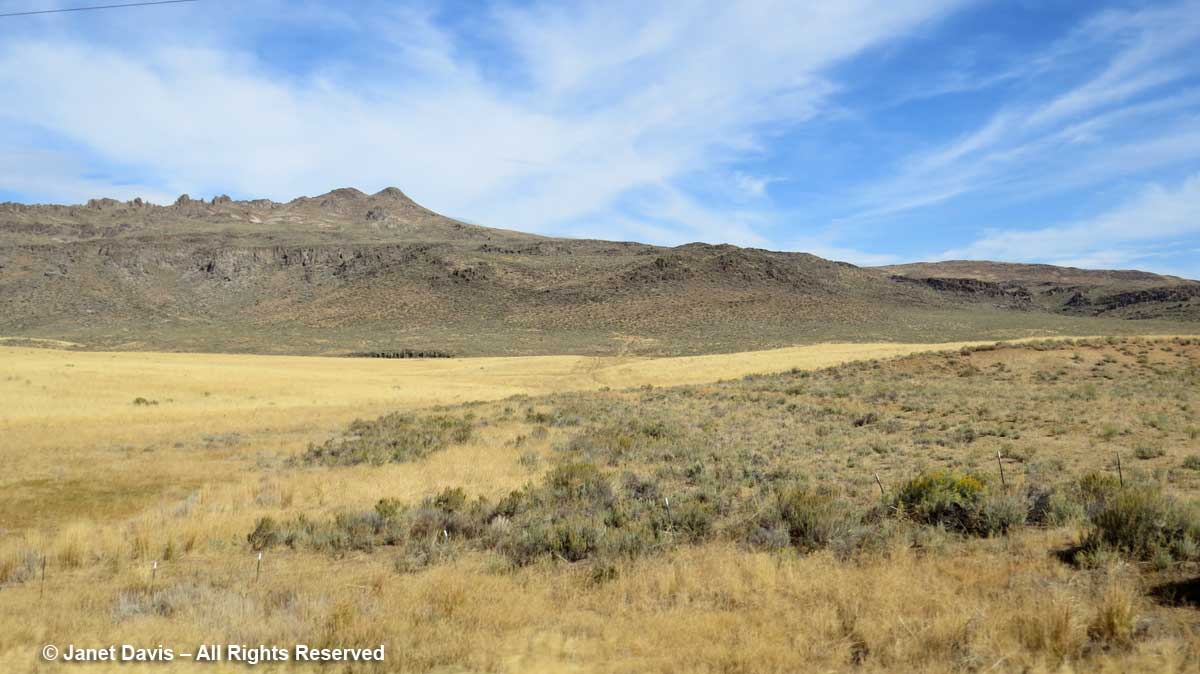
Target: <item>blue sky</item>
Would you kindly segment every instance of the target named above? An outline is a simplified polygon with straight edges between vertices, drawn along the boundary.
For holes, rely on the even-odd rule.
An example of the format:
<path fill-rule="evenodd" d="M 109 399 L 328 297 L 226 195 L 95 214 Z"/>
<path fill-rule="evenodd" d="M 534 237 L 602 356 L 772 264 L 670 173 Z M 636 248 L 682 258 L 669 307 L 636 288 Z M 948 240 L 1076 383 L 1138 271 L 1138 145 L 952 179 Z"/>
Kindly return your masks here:
<path fill-rule="evenodd" d="M 874 2 L 338 2 L 202 0 L 191 4 L 0 19 L 0 200 L 79 203 L 97 195 L 170 202 L 180 193 L 284 200 L 349 185 L 371 192 L 393 184 L 432 209 L 472 222 L 541 233 L 677 244 L 700 240 L 808 252 L 861 264 L 963 258 L 1042 262 L 1099 268 L 1140 268 L 1200 278 L 1200 2 L 914 1 Z M 94 4 L 88 0 L 0 0 L 0 12 Z"/>

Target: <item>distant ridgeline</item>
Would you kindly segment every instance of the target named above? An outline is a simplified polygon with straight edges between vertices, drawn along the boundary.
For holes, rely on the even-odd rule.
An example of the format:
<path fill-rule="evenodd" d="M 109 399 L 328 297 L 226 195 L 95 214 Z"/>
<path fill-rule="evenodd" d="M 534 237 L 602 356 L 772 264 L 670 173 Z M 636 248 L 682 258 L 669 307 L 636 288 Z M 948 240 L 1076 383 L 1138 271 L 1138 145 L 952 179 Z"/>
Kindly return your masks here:
<path fill-rule="evenodd" d="M 449 358 L 453 357 L 451 353 L 435 350 L 422 350 L 402 349 L 404 350 L 374 351 L 354 352 L 347 354 L 347 357 L 362 358 L 375 358 L 394 359 L 417 358 Z"/>

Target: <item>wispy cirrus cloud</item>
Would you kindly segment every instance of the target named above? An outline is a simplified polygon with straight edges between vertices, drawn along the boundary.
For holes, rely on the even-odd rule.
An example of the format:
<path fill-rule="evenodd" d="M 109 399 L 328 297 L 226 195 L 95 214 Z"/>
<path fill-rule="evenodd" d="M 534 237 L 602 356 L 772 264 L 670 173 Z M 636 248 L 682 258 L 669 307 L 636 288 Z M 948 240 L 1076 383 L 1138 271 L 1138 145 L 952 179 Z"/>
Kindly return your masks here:
<path fill-rule="evenodd" d="M 1200 3 L 1191 1 L 1139 11 L 1104 11 L 1040 54 L 1028 60 L 1029 72 L 1013 78 L 1043 76 L 1055 68 L 1053 61 L 1077 59 L 1106 59 L 1102 67 L 1076 83 L 1031 94 L 1018 94 L 991 114 L 981 125 L 949 142 L 913 153 L 899 164 L 898 171 L 864 187 L 858 194 L 859 211 L 852 217 L 873 218 L 930 206 L 983 191 L 996 191 L 1014 198 L 1026 198 L 1032 194 L 1071 189 L 1113 177 L 1114 172 L 1128 174 L 1196 157 L 1200 90 L 1197 70 L 1185 56 L 1200 47 Z M 1177 117 L 1164 117 L 1170 112 L 1183 113 Z"/>
<path fill-rule="evenodd" d="M 1187 178 L 1176 186 L 1149 185 L 1134 197 L 1111 210 L 1083 220 L 1047 227 L 1024 230 L 993 230 L 964 247 L 944 251 L 938 257 L 945 259 L 993 259 L 1041 262 L 1083 267 L 1121 267 L 1148 261 L 1153 265 L 1153 258 L 1166 256 L 1170 252 L 1163 243 L 1186 237 L 1200 237 L 1200 173 Z M 1200 276 L 1200 266 L 1179 272 L 1192 277 Z"/>
<path fill-rule="evenodd" d="M 74 201 L 105 195 L 168 200 L 180 192 L 285 199 L 349 184 L 369 191 L 395 184 L 429 207 L 473 222 L 547 233 L 676 244 L 696 240 L 804 250 L 866 265 L 934 257 L 949 252 L 1030 260 L 1045 241 L 1017 234 L 1064 230 L 1063 240 L 1081 231 L 1069 224 L 1138 215 L 1125 207 L 1158 192 L 1173 195 L 1200 166 L 1200 0 L 1180 0 L 1139 7 L 1009 5 L 981 0 L 809 3 L 762 0 L 734 3 L 694 0 L 672 3 L 493 0 L 470 7 L 438 0 L 409 3 L 262 0 L 252 3 L 178 5 L 167 11 L 60 16 L 0 24 L 0 199 Z M 1179 270 L 1195 264 L 1195 234 L 1159 232 L 1156 236 L 1054 253 L 1054 259 Z"/>
<path fill-rule="evenodd" d="M 489 6 L 473 37 L 440 20 L 438 4 L 400 9 L 389 3 L 321 7 L 320 19 L 375 43 L 395 69 L 371 68 L 364 75 L 336 54 L 304 72 L 279 72 L 281 65 L 236 44 L 253 42 L 254 8 L 241 7 L 243 40 L 220 39 L 220 30 L 211 27 L 173 47 L 169 39 L 128 45 L 72 29 L 47 37 L 19 34 L 0 46 L 0 84 L 10 97 L 0 121 L 29 125 L 86 146 L 94 158 L 154 174 L 158 191 L 219 192 L 285 198 L 347 184 L 372 189 L 396 183 L 430 206 L 473 221 L 538 231 L 564 231 L 589 221 L 601 236 L 605 219 L 648 222 L 647 235 L 671 242 L 701 238 L 765 244 L 749 221 L 694 197 L 682 184 L 697 173 L 724 172 L 729 163 L 762 150 L 761 124 L 800 124 L 817 114 L 837 85 L 824 76 L 826 68 L 942 15 L 959 4 L 953 0 L 913 0 L 899 3 L 685 2 L 668 6 L 634 2 Z M 37 190 L 9 181 L 2 189 L 80 201 L 96 185 L 69 180 Z M 492 48 L 478 53 L 476 36 Z"/>

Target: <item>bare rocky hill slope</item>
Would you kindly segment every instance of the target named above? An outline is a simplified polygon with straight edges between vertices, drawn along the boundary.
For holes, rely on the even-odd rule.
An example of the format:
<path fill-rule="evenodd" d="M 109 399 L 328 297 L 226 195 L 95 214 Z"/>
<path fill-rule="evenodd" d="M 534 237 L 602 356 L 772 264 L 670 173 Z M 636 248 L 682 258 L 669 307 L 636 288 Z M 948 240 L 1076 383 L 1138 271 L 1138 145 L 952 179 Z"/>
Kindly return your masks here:
<path fill-rule="evenodd" d="M 687 353 L 740 350 L 825 340 L 907 341 L 1140 331 L 1191 332 L 1191 325 L 1170 322 L 1132 327 L 1125 321 L 1099 322 L 1092 317 L 1197 319 L 1198 283 L 1149 275 L 1091 277 L 1074 269 L 1053 287 L 1011 274 L 994 278 L 949 267 L 865 269 L 804 254 L 699 244 L 668 248 L 635 243 L 551 238 L 467 224 L 426 210 L 393 187 L 371 195 L 347 188 L 287 202 L 179 198 L 172 206 L 98 199 L 78 206 L 0 204 L 0 337 L 71 340 L 93 348 L 318 353 L 431 350 L 459 355 L 562 353 Z"/>

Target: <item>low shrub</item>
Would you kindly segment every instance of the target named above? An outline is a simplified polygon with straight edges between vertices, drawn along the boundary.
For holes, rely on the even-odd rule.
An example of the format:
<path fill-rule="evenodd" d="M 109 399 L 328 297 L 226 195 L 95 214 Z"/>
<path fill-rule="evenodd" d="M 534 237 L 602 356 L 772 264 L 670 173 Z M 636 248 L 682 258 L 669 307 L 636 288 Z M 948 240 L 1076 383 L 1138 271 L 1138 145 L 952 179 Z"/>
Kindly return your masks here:
<path fill-rule="evenodd" d="M 1010 528 L 1025 522 L 1030 510 L 1028 500 L 1023 496 L 989 493 L 985 479 L 970 473 L 960 474 L 939 470 L 918 475 L 901 486 L 894 501 L 895 511 L 919 523 L 944 527 L 948 530 L 979 536 L 987 536 L 1007 533 Z"/>
<path fill-rule="evenodd" d="M 983 499 L 972 526 L 968 532 L 978 535 L 987 536 L 1007 534 L 1010 529 L 1025 524 L 1028 518 L 1030 507 L 1029 501 L 1022 495 L 1016 494 L 987 494 Z"/>
<path fill-rule="evenodd" d="M 803 487 L 788 487 L 777 494 L 772 521 L 760 522 L 760 527 L 770 530 L 778 523 L 787 534 L 789 543 L 799 550 L 806 552 L 829 547 L 845 550 L 851 547 L 861 532 L 863 517 L 852 505 L 828 490 L 820 490 Z"/>
<path fill-rule="evenodd" d="M 1118 477 L 1110 474 L 1092 471 L 1079 478 L 1073 487 L 1074 496 L 1083 508 L 1086 515 L 1090 518 L 1106 503 L 1108 499 L 1120 489 L 1121 483 Z"/>
<path fill-rule="evenodd" d="M 1086 553 L 1107 549 L 1144 561 L 1185 561 L 1195 559 L 1200 541 L 1200 514 L 1193 505 L 1181 503 L 1154 485 L 1138 485 L 1113 490 L 1097 501 L 1089 517 L 1091 527 L 1082 544 L 1082 551 Z"/>
<path fill-rule="evenodd" d="M 472 437 L 474 430 L 474 417 L 469 413 L 462 417 L 445 415 L 419 416 L 408 414 L 391 414 L 372 421 L 355 420 L 350 426 L 348 437 L 331 439 L 320 445 L 311 445 L 301 458 L 305 463 L 329 465 L 353 465 L 365 463 L 378 465 L 390 462 L 402 462 L 415 460 L 453 445 L 465 443 Z"/>
<path fill-rule="evenodd" d="M 1050 526 L 1060 526 L 1086 518 L 1085 509 L 1076 494 L 1077 490 L 1073 488 L 1045 488 L 1038 486 L 1031 486 L 1027 492 L 1027 496 L 1029 508 L 1027 518 L 1028 523 Z"/>
<path fill-rule="evenodd" d="M 982 480 L 970 474 L 959 475 L 940 470 L 917 475 L 903 484 L 896 495 L 894 504 L 897 510 L 920 523 L 942 525 L 949 529 L 966 529 L 968 513 L 977 510 L 984 496 L 984 484 Z"/>
<path fill-rule="evenodd" d="M 546 475 L 545 484 L 553 493 L 554 497 L 571 501 L 589 500 L 609 502 L 614 496 L 606 478 L 595 464 L 584 462 L 569 462 L 557 466 Z"/>
<path fill-rule="evenodd" d="M 565 561 L 574 562 L 586 559 L 597 551 L 602 535 L 601 526 L 595 519 L 577 514 L 559 518 L 545 518 L 530 522 L 518 528 L 513 535 L 501 541 L 500 548 L 517 565 L 526 565 L 546 555 L 550 555 Z"/>
<path fill-rule="evenodd" d="M 401 548 L 396 563 L 397 569 L 413 571 L 467 548 L 495 550 L 520 567 L 547 557 L 573 562 L 589 559 L 608 560 L 637 557 L 667 545 L 704 540 L 712 534 L 718 510 L 711 496 L 701 491 L 680 492 L 675 499 L 644 498 L 652 490 L 647 486 L 641 495 L 633 493 L 616 494 L 610 485 L 610 476 L 589 462 L 564 462 L 550 470 L 539 485 L 530 484 L 493 503 L 481 498 L 472 500 L 461 488 L 448 488 L 410 507 L 394 499 L 382 499 L 371 511 L 339 513 L 329 521 L 316 523 L 301 517 L 281 523 L 264 516 L 246 539 L 255 551 L 279 545 L 340 552 L 386 546 Z M 646 485 L 646 479 L 626 476 L 626 484 Z"/>

